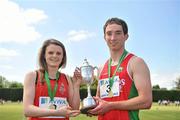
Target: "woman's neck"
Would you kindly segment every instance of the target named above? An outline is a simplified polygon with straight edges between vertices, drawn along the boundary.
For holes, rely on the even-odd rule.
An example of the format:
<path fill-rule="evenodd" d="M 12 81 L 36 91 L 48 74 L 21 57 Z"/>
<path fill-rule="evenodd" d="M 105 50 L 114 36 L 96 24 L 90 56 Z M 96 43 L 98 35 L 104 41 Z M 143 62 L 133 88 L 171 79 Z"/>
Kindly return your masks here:
<path fill-rule="evenodd" d="M 57 68 L 48 68 L 48 72 L 49 78 L 54 79 L 56 79 L 56 74 L 58 70 Z"/>

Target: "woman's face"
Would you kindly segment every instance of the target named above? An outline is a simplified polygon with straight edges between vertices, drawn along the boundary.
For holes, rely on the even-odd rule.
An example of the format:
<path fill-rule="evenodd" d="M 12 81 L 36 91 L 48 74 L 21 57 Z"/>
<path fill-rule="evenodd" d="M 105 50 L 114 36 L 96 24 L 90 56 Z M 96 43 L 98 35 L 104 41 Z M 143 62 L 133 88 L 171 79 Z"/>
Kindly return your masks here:
<path fill-rule="evenodd" d="M 55 68 L 59 68 L 60 63 L 61 64 L 63 57 L 63 50 L 60 46 L 52 44 L 48 45 L 50 46 L 47 46 L 45 53 L 45 57 L 48 69 L 49 67 L 53 68 L 51 67 Z"/>

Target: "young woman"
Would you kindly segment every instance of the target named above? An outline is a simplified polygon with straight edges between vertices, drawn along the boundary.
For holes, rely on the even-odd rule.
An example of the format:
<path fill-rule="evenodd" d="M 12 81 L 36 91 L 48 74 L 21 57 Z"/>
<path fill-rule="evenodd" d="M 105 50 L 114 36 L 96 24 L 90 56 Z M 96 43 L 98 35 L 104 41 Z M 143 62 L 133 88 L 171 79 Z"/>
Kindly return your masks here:
<path fill-rule="evenodd" d="M 80 74 L 75 69 L 74 75 L 72 79 L 64 74 L 58 71 L 60 69 L 65 67 L 66 65 L 66 51 L 64 46 L 60 41 L 53 39 L 49 39 L 44 42 L 40 51 L 39 56 L 39 69 L 35 71 L 30 72 L 26 75 L 24 83 L 24 91 L 23 100 L 24 112 L 25 116 L 29 118 L 29 120 L 68 120 L 70 116 L 71 117 L 77 116 L 80 112 L 78 109 L 79 109 L 80 102 L 79 91 L 81 80 Z"/>

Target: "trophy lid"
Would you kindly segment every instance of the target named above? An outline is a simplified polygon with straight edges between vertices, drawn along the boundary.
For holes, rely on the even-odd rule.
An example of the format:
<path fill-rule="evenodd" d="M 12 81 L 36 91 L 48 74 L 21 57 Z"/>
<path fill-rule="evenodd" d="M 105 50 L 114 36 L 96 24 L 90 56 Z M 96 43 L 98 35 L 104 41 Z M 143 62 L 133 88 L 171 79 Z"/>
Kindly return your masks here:
<path fill-rule="evenodd" d="M 86 58 L 85 57 L 83 64 L 83 66 L 90 66 Z"/>

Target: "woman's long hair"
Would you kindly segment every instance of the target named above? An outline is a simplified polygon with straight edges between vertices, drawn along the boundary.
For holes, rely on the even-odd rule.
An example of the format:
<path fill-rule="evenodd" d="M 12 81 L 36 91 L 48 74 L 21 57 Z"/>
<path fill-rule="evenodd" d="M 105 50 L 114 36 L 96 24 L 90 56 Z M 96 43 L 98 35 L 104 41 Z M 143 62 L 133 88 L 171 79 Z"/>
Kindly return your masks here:
<path fill-rule="evenodd" d="M 63 51 L 63 56 L 62 61 L 59 66 L 59 68 L 65 68 L 67 60 L 66 51 L 64 45 L 59 41 L 55 39 L 47 39 L 49 40 L 45 40 L 39 52 L 38 62 L 39 66 L 40 76 L 41 83 L 44 83 L 45 79 L 44 81 L 44 72 L 47 71 L 48 71 L 47 65 L 45 57 L 46 48 L 50 45 L 52 44 L 57 45 L 61 47 Z"/>

